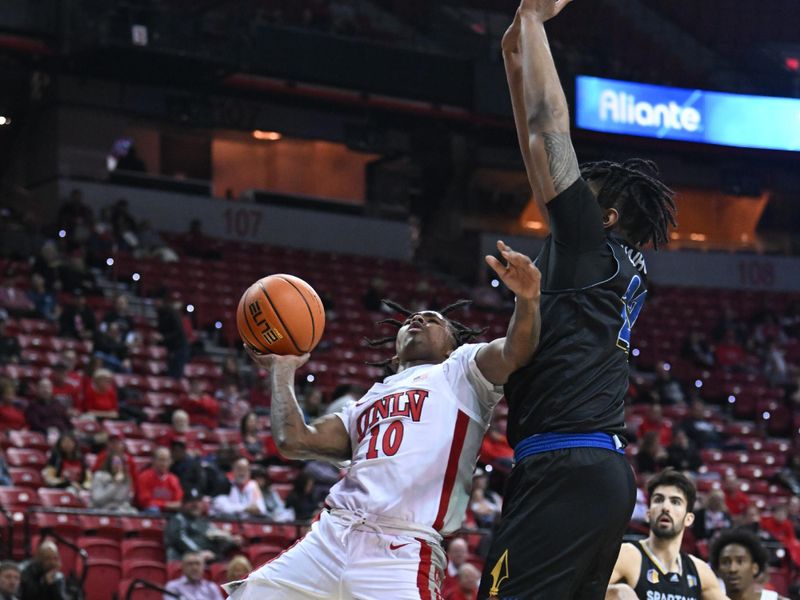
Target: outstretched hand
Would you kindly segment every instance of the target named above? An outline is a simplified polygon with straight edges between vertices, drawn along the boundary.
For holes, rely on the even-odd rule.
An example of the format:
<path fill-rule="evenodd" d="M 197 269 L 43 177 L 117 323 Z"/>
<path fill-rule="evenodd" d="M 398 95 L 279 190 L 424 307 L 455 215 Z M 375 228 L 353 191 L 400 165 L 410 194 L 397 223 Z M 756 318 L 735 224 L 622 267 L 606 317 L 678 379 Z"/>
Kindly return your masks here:
<path fill-rule="evenodd" d="M 284 368 L 294 370 L 298 369 L 307 363 L 311 355 L 307 353 L 299 356 L 293 355 L 263 354 L 258 352 L 247 344 L 244 344 L 244 348 L 253 361 L 261 368 L 270 372 L 277 368 Z"/>
<path fill-rule="evenodd" d="M 520 10 L 523 14 L 526 13 L 534 15 L 544 22 L 558 15 L 564 7 L 573 0 L 521 0 Z"/>
<path fill-rule="evenodd" d="M 490 254 L 485 257 L 487 264 L 493 269 L 505 286 L 519 298 L 531 300 L 538 300 L 540 293 L 541 273 L 528 256 L 515 251 L 502 241 L 497 241 L 497 247 L 502 257 L 506 261 L 506 265 Z"/>

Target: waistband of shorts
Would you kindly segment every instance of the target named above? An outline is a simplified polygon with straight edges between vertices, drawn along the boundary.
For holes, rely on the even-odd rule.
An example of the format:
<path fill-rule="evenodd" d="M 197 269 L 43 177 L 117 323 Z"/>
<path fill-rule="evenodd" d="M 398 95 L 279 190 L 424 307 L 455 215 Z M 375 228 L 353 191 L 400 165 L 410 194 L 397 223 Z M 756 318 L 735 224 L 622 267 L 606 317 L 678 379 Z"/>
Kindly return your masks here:
<path fill-rule="evenodd" d="M 370 529 L 376 532 L 398 535 L 411 535 L 436 544 L 441 544 L 443 539 L 437 531 L 431 527 L 405 520 L 348 509 L 335 508 L 325 505 L 325 509 L 333 517 L 344 522 L 348 526 L 354 529 Z"/>
<path fill-rule="evenodd" d="M 532 455 L 561 449 L 578 448 L 597 448 L 610 450 L 624 455 L 625 444 L 618 436 L 600 432 L 580 433 L 563 433 L 549 432 L 551 433 L 535 434 L 522 440 L 514 447 L 514 455 L 515 463 L 519 463 L 523 459 Z"/>

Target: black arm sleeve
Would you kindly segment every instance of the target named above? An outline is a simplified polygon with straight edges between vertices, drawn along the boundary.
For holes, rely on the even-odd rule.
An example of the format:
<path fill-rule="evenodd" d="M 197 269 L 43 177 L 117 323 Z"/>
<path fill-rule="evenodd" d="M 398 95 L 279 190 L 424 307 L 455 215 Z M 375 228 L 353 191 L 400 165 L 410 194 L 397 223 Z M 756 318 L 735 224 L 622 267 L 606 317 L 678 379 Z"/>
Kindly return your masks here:
<path fill-rule="evenodd" d="M 580 289 L 603 281 L 612 276 L 616 268 L 612 252 L 607 243 L 606 234 L 603 224 L 603 213 L 585 179 L 579 178 L 575 183 L 561 193 L 548 204 L 551 231 L 550 246 L 547 258 L 545 284 L 545 289 L 554 290 Z"/>

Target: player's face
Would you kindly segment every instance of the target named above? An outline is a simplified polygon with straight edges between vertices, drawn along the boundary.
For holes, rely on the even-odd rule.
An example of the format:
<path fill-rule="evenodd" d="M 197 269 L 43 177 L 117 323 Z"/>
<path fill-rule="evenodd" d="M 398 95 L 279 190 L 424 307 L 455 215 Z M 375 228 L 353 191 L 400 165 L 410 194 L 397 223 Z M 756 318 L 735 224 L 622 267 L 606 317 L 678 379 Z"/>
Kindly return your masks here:
<path fill-rule="evenodd" d="M 444 361 L 456 345 L 454 336 L 446 319 L 439 313 L 435 311 L 422 311 L 413 314 L 408 317 L 398 332 L 396 344 L 397 355 L 400 362 L 417 361 L 428 361 L 436 363 Z"/>
<path fill-rule="evenodd" d="M 758 566 L 753 560 L 747 548 L 738 544 L 729 544 L 721 550 L 719 558 L 718 573 L 724 582 L 727 591 L 739 593 L 750 589 L 758 572 Z"/>
<path fill-rule="evenodd" d="M 648 517 L 651 531 L 657 538 L 668 539 L 674 538 L 683 533 L 684 528 L 690 526 L 694 519 L 693 513 L 687 513 L 686 499 L 682 491 L 674 486 L 659 486 L 653 491 L 648 512 Z"/>

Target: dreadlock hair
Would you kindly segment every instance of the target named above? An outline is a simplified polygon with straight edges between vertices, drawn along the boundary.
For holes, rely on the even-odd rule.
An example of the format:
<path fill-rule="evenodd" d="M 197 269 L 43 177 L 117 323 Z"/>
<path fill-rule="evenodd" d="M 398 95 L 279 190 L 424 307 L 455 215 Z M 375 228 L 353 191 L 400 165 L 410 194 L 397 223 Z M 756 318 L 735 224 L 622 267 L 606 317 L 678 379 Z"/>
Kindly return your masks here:
<path fill-rule="evenodd" d="M 657 178 L 658 168 L 653 161 L 639 158 L 633 158 L 620 163 L 606 161 L 586 163 L 580 166 L 582 178 L 590 182 L 596 180 L 600 185 L 597 197 L 599 203 L 604 209 L 615 208 L 619 214 L 618 227 L 634 245 L 641 247 L 651 241 L 656 251 L 660 244 L 666 244 L 669 240 L 669 226 L 676 227 L 676 206 L 674 200 L 674 192 Z"/>
<path fill-rule="evenodd" d="M 488 328 L 474 329 L 450 318 L 446 319 L 455 340 L 456 348 L 471 341 L 486 332 Z M 382 299 L 383 304 L 407 318 L 419 311 L 413 311 L 389 299 Z M 471 300 L 461 299 L 437 311 L 444 317 L 456 310 L 473 304 Z M 364 364 L 383 368 L 387 376 L 395 373 L 392 357 L 381 361 L 368 362 Z M 375 339 L 365 338 L 366 343 L 372 348 L 376 348 L 395 342 L 397 335 Z M 395 327 L 399 330 L 403 325 L 402 321 L 392 318 L 377 321 L 376 325 L 390 325 Z"/>

